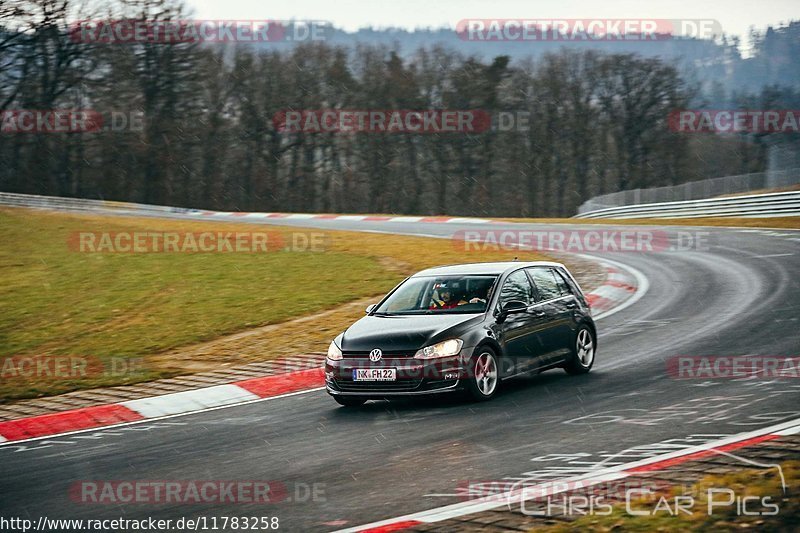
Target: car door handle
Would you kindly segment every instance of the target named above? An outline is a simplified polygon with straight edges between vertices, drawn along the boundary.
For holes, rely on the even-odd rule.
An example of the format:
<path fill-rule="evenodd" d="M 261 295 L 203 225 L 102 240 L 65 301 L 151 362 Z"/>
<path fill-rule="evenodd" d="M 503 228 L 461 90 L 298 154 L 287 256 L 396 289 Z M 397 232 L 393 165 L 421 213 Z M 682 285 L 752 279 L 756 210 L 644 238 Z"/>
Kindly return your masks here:
<path fill-rule="evenodd" d="M 532 307 L 533 308 L 528 308 L 528 312 L 532 314 L 537 317 L 540 317 L 545 316 L 546 312 L 540 308 Z"/>
<path fill-rule="evenodd" d="M 577 304 L 575 301 L 571 301 L 566 303 L 566 307 L 572 309 L 577 308 Z"/>

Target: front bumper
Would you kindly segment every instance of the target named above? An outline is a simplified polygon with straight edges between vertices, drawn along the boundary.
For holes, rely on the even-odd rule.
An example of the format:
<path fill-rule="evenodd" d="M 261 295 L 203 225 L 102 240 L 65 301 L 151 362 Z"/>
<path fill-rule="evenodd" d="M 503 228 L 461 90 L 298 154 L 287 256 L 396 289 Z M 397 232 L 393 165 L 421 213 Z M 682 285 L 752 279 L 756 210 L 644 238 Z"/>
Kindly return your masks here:
<path fill-rule="evenodd" d="M 336 361 L 326 360 L 325 369 L 325 379 L 327 392 L 332 395 L 355 396 L 370 398 L 380 398 L 400 396 L 410 396 L 451 392 L 462 389 L 466 373 L 466 362 L 471 356 L 472 348 L 462 348 L 461 352 L 455 356 L 430 360 L 422 360 L 411 357 L 386 357 L 378 362 L 372 362 L 367 358 L 357 358 L 345 356 L 342 360 Z M 353 381 L 353 369 L 373 369 L 396 368 L 396 381 Z"/>

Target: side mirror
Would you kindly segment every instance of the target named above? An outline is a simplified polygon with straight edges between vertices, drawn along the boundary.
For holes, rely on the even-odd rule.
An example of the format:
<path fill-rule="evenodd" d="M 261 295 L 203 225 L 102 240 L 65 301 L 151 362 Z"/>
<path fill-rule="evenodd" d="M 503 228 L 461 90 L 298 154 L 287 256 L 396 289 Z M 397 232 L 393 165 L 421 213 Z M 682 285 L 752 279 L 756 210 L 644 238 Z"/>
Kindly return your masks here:
<path fill-rule="evenodd" d="M 370 305 L 366 307 L 365 312 L 366 314 L 370 314 L 377 306 L 377 304 L 370 304 Z"/>
<path fill-rule="evenodd" d="M 501 306 L 499 314 L 497 318 L 498 322 L 503 322 L 509 314 L 518 313 L 526 311 L 528 306 L 526 303 L 518 300 L 512 300 L 505 303 Z"/>

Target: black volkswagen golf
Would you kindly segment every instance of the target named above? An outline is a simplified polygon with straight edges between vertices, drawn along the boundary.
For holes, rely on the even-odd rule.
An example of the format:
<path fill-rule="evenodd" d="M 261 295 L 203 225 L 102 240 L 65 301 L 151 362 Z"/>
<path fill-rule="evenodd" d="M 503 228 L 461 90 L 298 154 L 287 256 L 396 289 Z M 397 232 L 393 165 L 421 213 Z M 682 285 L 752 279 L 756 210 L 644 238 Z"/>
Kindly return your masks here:
<path fill-rule="evenodd" d="M 340 405 L 357 406 L 370 399 L 461 391 L 478 400 L 488 400 L 494 396 L 501 381 L 519 374 L 561 367 L 571 374 L 587 373 L 594 363 L 597 334 L 586 299 L 574 278 L 562 264 L 549 262 L 497 262 L 446 266 L 427 269 L 407 278 L 378 303 L 367 307 L 366 315 L 340 334 L 329 346 L 325 367 L 326 389 Z"/>

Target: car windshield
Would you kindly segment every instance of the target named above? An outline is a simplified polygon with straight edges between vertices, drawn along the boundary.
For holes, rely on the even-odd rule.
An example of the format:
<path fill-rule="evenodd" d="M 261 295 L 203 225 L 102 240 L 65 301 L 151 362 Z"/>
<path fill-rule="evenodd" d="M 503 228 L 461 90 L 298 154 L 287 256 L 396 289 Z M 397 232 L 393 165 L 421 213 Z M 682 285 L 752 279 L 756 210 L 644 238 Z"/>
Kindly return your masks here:
<path fill-rule="evenodd" d="M 381 315 L 437 314 L 472 313 L 483 313 L 491 296 L 497 276 L 483 275 L 453 275 L 455 276 L 425 277 L 414 277 L 407 280 L 376 309 L 374 314 Z"/>

